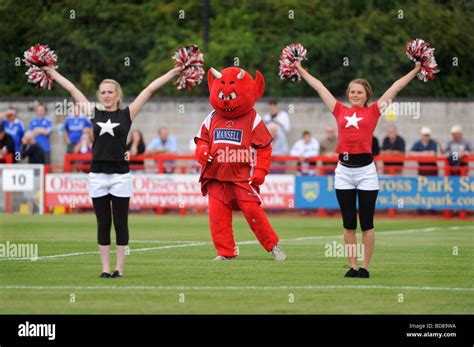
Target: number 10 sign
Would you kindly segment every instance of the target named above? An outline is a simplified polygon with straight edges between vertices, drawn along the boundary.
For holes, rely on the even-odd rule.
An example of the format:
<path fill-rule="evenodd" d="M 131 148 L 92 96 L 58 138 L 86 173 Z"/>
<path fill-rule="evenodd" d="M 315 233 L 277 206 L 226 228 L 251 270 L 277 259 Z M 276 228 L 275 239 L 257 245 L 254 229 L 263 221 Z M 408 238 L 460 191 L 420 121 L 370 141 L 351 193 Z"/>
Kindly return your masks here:
<path fill-rule="evenodd" d="M 2 190 L 7 192 L 22 191 L 32 191 L 34 186 L 34 169 L 4 169 L 2 177 Z"/>

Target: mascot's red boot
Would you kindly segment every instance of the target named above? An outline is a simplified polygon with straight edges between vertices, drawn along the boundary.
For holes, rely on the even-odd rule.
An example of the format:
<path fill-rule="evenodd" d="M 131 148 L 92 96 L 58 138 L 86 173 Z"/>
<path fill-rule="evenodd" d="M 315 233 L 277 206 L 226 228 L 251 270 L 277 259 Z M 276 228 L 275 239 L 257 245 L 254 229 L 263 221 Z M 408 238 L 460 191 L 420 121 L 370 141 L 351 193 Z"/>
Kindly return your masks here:
<path fill-rule="evenodd" d="M 262 74 L 257 70 L 255 80 L 243 69 L 231 67 L 219 72 L 212 68 L 208 73 L 208 84 L 210 92 L 210 103 L 213 110 L 202 123 L 199 133 L 195 138 L 196 146 L 196 157 L 202 166 L 200 180 L 203 195 L 209 194 L 209 215 L 211 235 L 218 254 L 215 260 L 224 260 L 233 259 L 239 254 L 235 244 L 232 227 L 232 210 L 242 211 L 250 227 L 265 250 L 272 253 L 275 260 L 283 261 L 287 257 L 278 245 L 279 239 L 261 207 L 260 187 L 269 171 L 271 160 L 271 144 L 272 138 L 261 118 L 254 109 L 254 104 L 263 94 L 265 86 Z"/>

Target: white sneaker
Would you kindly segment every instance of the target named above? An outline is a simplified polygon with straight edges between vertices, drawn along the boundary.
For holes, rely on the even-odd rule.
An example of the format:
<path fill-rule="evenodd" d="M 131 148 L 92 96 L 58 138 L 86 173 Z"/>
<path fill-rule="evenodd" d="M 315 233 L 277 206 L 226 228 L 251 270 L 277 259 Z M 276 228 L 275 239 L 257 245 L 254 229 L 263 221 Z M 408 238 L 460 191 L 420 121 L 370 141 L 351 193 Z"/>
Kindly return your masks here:
<path fill-rule="evenodd" d="M 286 255 L 281 249 L 279 245 L 275 245 L 271 251 L 272 255 L 274 259 L 274 260 L 278 261 L 282 261 L 286 260 Z"/>
<path fill-rule="evenodd" d="M 230 257 L 219 255 L 217 256 L 212 260 L 216 261 L 229 260 L 233 260 L 237 257 L 236 256 Z"/>

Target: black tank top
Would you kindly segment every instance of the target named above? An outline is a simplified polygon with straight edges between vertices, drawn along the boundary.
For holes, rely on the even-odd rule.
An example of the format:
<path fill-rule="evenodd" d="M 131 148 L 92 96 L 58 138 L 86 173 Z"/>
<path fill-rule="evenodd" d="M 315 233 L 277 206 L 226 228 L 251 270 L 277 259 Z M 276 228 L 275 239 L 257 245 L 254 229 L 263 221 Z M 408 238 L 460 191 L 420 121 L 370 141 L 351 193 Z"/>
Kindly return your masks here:
<path fill-rule="evenodd" d="M 128 162 L 125 155 L 126 149 L 126 141 L 132 122 L 130 116 L 129 107 L 124 109 L 120 109 L 111 112 L 107 111 L 103 111 L 96 108 L 94 117 L 91 121 L 93 125 L 94 139 L 92 151 L 92 155 L 91 172 L 98 173 L 128 173 L 129 169 Z"/>

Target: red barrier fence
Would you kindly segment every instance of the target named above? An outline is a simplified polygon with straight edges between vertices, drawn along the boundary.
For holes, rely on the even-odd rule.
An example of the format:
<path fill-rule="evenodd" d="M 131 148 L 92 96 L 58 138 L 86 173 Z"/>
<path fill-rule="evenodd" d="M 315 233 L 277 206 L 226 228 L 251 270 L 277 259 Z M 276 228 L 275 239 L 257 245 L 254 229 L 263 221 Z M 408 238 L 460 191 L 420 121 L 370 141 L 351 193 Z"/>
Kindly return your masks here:
<path fill-rule="evenodd" d="M 470 163 L 474 161 L 474 157 L 463 158 L 463 166 L 450 166 L 447 157 L 405 156 L 375 156 L 374 158 L 379 174 L 412 176 L 423 175 L 446 176 L 457 175 L 468 175 L 474 168 Z M 155 154 L 145 154 L 130 158 L 130 169 L 158 173 L 198 173 L 200 167 L 193 155 Z M 302 161 L 298 157 L 286 156 L 273 156 L 271 173 L 303 174 L 307 173 L 315 175 L 332 175 L 337 164 L 338 156 L 322 156 L 307 158 Z M 91 154 L 65 154 L 64 172 L 89 172 Z M 388 213 L 391 218 L 395 218 L 395 209 L 389 209 Z M 451 210 L 444 210 L 444 217 L 451 218 Z M 325 209 L 320 209 L 317 214 L 323 217 L 326 213 Z M 461 219 L 466 217 L 465 211 L 461 211 Z M 51 172 L 54 166 L 47 168 L 46 172 Z M 162 209 L 158 207 L 157 212 L 162 214 Z"/>
<path fill-rule="evenodd" d="M 13 154 L 11 153 L 5 153 L 0 159 L 0 163 L 5 164 L 9 164 L 13 163 Z"/>
<path fill-rule="evenodd" d="M 474 167 L 474 157 L 463 158 L 463 166 L 450 166 L 446 157 L 402 156 L 375 156 L 375 162 L 380 175 L 401 175 L 406 176 L 429 175 L 444 176 L 473 175 Z M 130 157 L 130 169 L 150 173 L 172 173 L 182 174 L 199 172 L 200 166 L 193 155 L 153 154 Z M 271 173 L 280 173 L 300 175 L 304 174 L 321 175 L 332 175 L 339 159 L 335 156 L 320 156 L 306 159 L 302 161 L 298 157 L 284 156 L 273 156 Z M 92 154 L 66 154 L 64 158 L 64 165 L 45 165 L 44 176 L 49 173 L 60 173 L 89 172 Z M 3 157 L 9 163 L 13 163 L 13 156 L 7 155 Z M 391 218 L 395 218 L 395 209 L 389 209 L 388 213 Z M 444 210 L 444 217 L 451 218 L 451 210 Z M 317 214 L 323 217 L 326 213 L 325 209 L 320 209 Z M 460 218 L 466 218 L 465 211 L 460 211 Z M 163 213 L 163 208 L 157 208 L 156 213 Z M 426 165 L 420 167 L 419 163 Z M 45 213 L 48 210 L 45 205 Z M 184 214 L 185 210 L 180 212 Z"/>
<path fill-rule="evenodd" d="M 380 174 L 387 174 L 396 175 L 400 174 L 409 175 L 413 175 L 434 173 L 435 176 L 468 175 L 469 170 L 474 170 L 474 166 L 469 166 L 469 163 L 474 162 L 474 157 L 465 157 L 462 162 L 464 166 L 450 166 L 447 157 L 405 156 L 375 156 L 374 160 L 378 168 Z M 130 157 L 130 162 L 152 162 L 152 164 L 130 164 L 130 170 L 142 169 L 153 169 L 155 166 L 154 172 L 165 173 L 168 168 L 176 173 L 184 173 L 195 172 L 200 167 L 193 155 L 155 154 L 146 154 L 137 156 Z M 302 170 L 303 164 L 309 164 L 309 168 L 314 168 L 314 174 L 323 175 L 332 173 L 337 164 L 338 160 L 337 156 L 322 156 L 307 158 L 301 163 L 300 158 L 289 156 L 272 156 L 272 172 L 295 173 Z M 91 154 L 66 154 L 64 158 L 64 172 L 72 172 L 75 170 L 88 171 L 91 159 Z M 420 167 L 419 162 L 426 166 Z"/>
<path fill-rule="evenodd" d="M 143 164 L 133 164 L 133 162 L 154 161 L 154 165 L 147 165 L 147 169 L 153 166 L 157 167 L 155 172 L 162 173 L 166 173 L 166 168 L 168 167 L 178 171 L 175 173 L 186 173 L 193 169 L 199 169 L 200 165 L 196 163 L 195 155 L 153 154 L 144 154 L 130 157 L 130 170 L 144 169 Z M 71 172 L 74 170 L 88 171 L 90 166 L 90 162 L 92 158 L 92 154 L 66 154 L 64 158 L 64 172 Z M 167 164 L 167 162 L 173 162 L 176 161 L 184 161 L 189 163 L 187 164 Z"/>
<path fill-rule="evenodd" d="M 10 192 L 5 192 L 5 212 L 11 212 L 12 210 L 12 193 Z M 12 164 L 13 162 L 13 154 L 9 153 L 5 154 L 4 154 L 0 160 L 0 163 L 3 164 Z"/>

